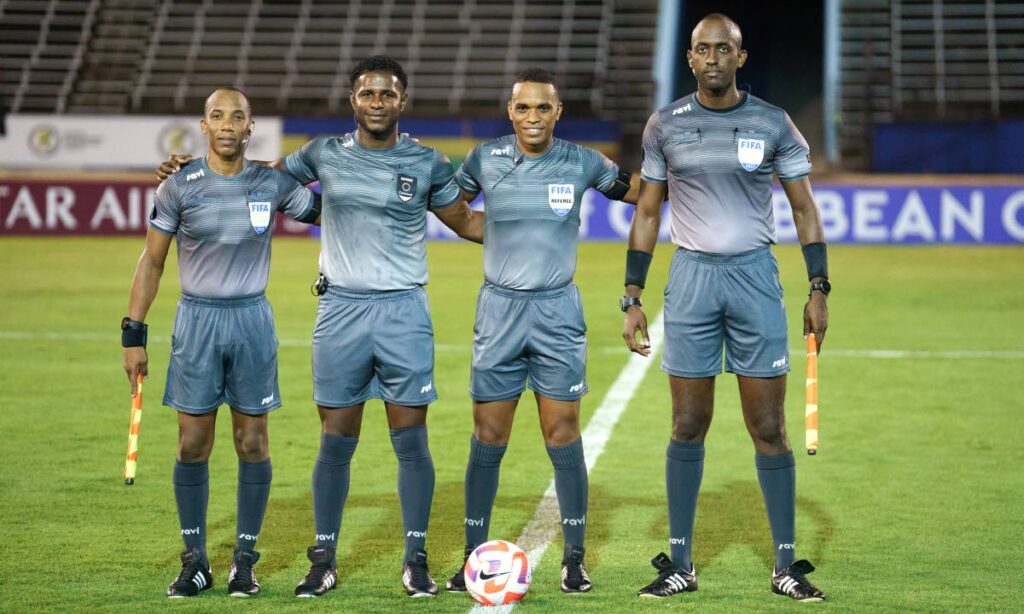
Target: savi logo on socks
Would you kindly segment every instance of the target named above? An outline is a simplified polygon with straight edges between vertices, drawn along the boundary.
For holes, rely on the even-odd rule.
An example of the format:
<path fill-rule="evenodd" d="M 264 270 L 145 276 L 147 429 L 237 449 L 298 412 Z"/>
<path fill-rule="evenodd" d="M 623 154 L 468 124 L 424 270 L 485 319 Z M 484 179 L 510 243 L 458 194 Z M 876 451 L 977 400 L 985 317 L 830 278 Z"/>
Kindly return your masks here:
<path fill-rule="evenodd" d="M 198 526 L 194 528 L 185 528 L 181 529 L 181 535 L 200 535 L 200 527 Z"/>
<path fill-rule="evenodd" d="M 563 518 L 562 521 L 563 525 L 576 526 L 581 526 L 586 524 L 586 516 L 578 518 Z"/>
<path fill-rule="evenodd" d="M 480 517 L 482 518 L 476 519 L 468 518 L 464 518 L 464 524 L 470 526 L 484 527 L 484 518 Z"/>
<path fill-rule="evenodd" d="M 406 537 L 421 538 L 426 538 L 427 532 L 425 531 L 419 532 L 421 531 L 409 531 L 406 533 Z"/>
<path fill-rule="evenodd" d="M 237 537 L 237 539 L 245 540 L 250 541 L 257 541 L 259 537 L 259 534 L 252 535 L 244 533 L 240 533 Z"/>
<path fill-rule="evenodd" d="M 332 532 L 331 534 L 317 534 L 316 539 L 318 542 L 323 541 L 336 541 L 336 534 Z"/>
<path fill-rule="evenodd" d="M 686 543 L 686 538 L 671 538 L 670 536 L 670 545 L 685 545 Z"/>
<path fill-rule="evenodd" d="M 795 543 L 782 543 L 778 545 L 778 550 L 795 550 Z"/>

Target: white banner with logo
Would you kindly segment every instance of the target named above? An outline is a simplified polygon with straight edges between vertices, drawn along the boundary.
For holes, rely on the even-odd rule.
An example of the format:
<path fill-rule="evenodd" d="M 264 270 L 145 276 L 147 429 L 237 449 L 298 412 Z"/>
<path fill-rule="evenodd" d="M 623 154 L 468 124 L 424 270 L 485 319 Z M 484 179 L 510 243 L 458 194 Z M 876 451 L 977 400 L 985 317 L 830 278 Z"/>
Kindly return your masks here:
<path fill-rule="evenodd" d="M 0 137 L 0 166 L 8 168 L 115 169 L 153 169 L 170 154 L 205 155 L 209 139 L 201 132 L 199 116 L 69 115 L 14 114 L 7 117 L 7 134 Z M 249 159 L 272 161 L 281 156 L 282 120 L 278 117 L 259 116 L 244 155 Z"/>

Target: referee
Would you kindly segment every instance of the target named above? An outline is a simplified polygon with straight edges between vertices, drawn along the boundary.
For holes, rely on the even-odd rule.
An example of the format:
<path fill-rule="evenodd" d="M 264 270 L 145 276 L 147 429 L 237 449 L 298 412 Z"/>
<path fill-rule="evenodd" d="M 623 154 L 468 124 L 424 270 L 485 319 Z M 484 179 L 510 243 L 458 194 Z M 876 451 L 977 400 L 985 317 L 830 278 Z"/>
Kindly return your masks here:
<path fill-rule="evenodd" d="M 252 568 L 260 554 L 253 549 L 260 532 L 271 483 L 271 464 L 268 453 L 267 413 L 281 405 L 277 369 L 277 342 L 271 308 L 264 295 L 268 279 L 273 228 L 278 212 L 308 224 L 317 221 L 320 208 L 312 192 L 285 174 L 247 161 L 243 154 L 254 127 L 248 100 L 238 89 L 220 87 L 207 98 L 201 128 L 209 140 L 207 156 L 184 165 L 180 173 L 163 182 L 156 193 L 145 247 L 134 274 L 127 315 L 122 322 L 123 363 L 135 396 L 137 376 L 148 374 L 147 327 L 143 322 L 156 295 L 172 237 L 177 240 L 182 295 L 176 313 L 163 403 L 178 410 L 179 446 L 172 479 L 184 545 L 181 572 L 167 590 L 168 598 L 192 597 L 212 586 L 213 580 L 206 552 L 206 513 L 209 490 L 208 461 L 214 440 L 217 409 L 226 402 L 231 408 L 232 429 L 238 460 L 238 517 L 236 546 L 228 579 L 228 591 L 232 596 L 247 597 L 261 590 Z"/>
<path fill-rule="evenodd" d="M 799 601 L 821 601 L 826 596 L 805 578 L 815 568 L 806 560 L 795 561 L 795 461 L 785 432 L 784 403 L 789 362 L 786 318 L 777 266 L 769 246 L 775 242 L 771 179 L 777 174 L 791 205 L 810 280 L 809 298 L 804 310 L 804 334 L 814 332 L 820 348 L 827 326 L 828 273 L 823 230 L 807 176 L 811 171 L 807 143 L 784 111 L 736 88 L 735 73 L 748 60 L 738 25 L 723 14 L 706 16 L 693 31 L 687 58 L 698 83 L 698 91 L 656 111 L 644 131 L 642 184 L 627 251 L 624 337 L 630 350 L 649 356 L 646 317 L 639 302 L 660 225 L 662 204 L 669 195 L 672 241 L 677 245 L 665 291 L 665 349 L 661 367 L 669 374 L 672 402 L 672 434 L 667 451 L 666 474 L 670 526 L 671 557 L 660 553 L 652 562 L 659 576 L 639 592 L 640 597 L 666 597 L 698 588 L 690 553 L 693 526 L 704 458 L 704 439 L 712 420 L 715 376 L 721 372 L 723 344 L 726 370 L 737 375 L 744 419 L 755 447 L 755 464 L 766 504 L 775 555 L 771 590 Z"/>

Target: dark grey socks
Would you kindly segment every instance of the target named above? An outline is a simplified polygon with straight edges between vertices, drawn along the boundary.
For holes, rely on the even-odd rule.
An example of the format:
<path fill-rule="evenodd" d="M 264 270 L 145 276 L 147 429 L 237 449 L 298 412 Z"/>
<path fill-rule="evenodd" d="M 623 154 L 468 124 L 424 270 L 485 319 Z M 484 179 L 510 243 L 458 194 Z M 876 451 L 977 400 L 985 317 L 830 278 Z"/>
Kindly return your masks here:
<path fill-rule="evenodd" d="M 208 462 L 188 463 L 177 461 L 174 467 L 173 476 L 174 490 L 182 536 L 186 550 L 198 550 L 203 561 L 207 561 L 206 546 L 206 519 L 209 490 Z"/>
<path fill-rule="evenodd" d="M 322 433 L 320 451 L 314 468 L 312 482 L 313 505 L 316 536 L 316 544 L 336 549 L 344 504 L 348 494 L 350 479 L 350 462 L 358 443 L 358 438 L 346 437 Z"/>
<path fill-rule="evenodd" d="M 498 486 L 500 465 L 507 448 L 505 445 L 490 445 L 482 443 L 472 436 L 469 460 L 466 471 L 464 488 L 465 496 L 465 528 L 466 544 L 475 547 L 487 541 L 491 513 Z"/>
<path fill-rule="evenodd" d="M 781 455 L 773 456 L 756 455 L 755 459 L 760 485 L 765 501 L 775 550 L 776 570 L 780 570 L 791 565 L 795 559 L 795 463 L 793 452 Z"/>
<path fill-rule="evenodd" d="M 699 490 L 702 478 L 705 449 L 703 443 L 683 443 L 670 440 L 666 453 L 666 479 L 670 532 L 670 549 L 672 562 L 678 567 L 686 571 L 692 571 L 693 567 L 691 557 L 692 537 Z"/>
<path fill-rule="evenodd" d="M 581 437 L 572 443 L 565 446 L 556 447 L 546 446 L 548 454 L 554 467 L 554 478 L 561 518 L 565 553 L 569 552 L 572 546 L 583 548 L 585 535 L 588 493 L 588 478 Z"/>
<path fill-rule="evenodd" d="M 272 467 L 270 459 L 261 462 L 253 463 L 238 461 L 237 509 L 237 526 L 236 549 L 242 551 L 253 551 L 259 536 L 268 501 L 272 476 Z"/>
<path fill-rule="evenodd" d="M 400 429 L 394 429 L 390 431 L 392 446 L 398 461 L 398 493 L 400 499 L 405 537 L 405 546 L 404 561 L 414 561 L 416 550 L 424 549 L 435 482 L 435 472 L 428 446 L 426 424 Z"/>

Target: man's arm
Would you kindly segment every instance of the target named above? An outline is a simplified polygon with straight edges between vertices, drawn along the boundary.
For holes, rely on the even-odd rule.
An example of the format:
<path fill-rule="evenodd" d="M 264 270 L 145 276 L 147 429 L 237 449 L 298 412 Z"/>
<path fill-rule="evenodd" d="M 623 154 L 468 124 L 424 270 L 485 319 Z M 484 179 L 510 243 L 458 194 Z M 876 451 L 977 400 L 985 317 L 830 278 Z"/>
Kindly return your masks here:
<path fill-rule="evenodd" d="M 474 210 L 468 205 L 476 196 L 468 193 L 464 190 L 460 190 L 461 198 L 454 204 L 443 208 L 431 210 L 443 223 L 460 237 L 476 243 L 482 243 L 484 234 L 484 212 Z"/>
<path fill-rule="evenodd" d="M 647 269 L 651 260 L 657 240 L 661 222 L 661 214 L 667 191 L 666 183 L 641 181 L 636 207 L 631 226 L 627 255 L 625 292 L 627 297 L 639 299 L 646 281 Z M 640 306 L 630 306 L 626 312 L 623 332 L 623 336 L 630 351 L 646 356 L 650 355 L 650 345 L 645 314 Z M 638 342 L 636 338 L 637 331 L 642 335 L 642 341 Z"/>
<path fill-rule="evenodd" d="M 158 181 L 162 183 L 166 179 L 180 170 L 181 167 L 193 159 L 193 156 L 187 154 L 183 155 L 171 155 L 155 171 Z M 286 173 L 288 172 L 284 166 L 283 159 L 279 159 L 272 162 L 260 161 L 250 161 Z"/>
<path fill-rule="evenodd" d="M 172 236 L 150 227 L 148 231 L 144 250 L 136 268 L 130 293 L 128 316 L 131 320 L 143 322 L 158 291 L 159 285 Z M 137 375 L 148 376 L 148 358 L 145 346 L 123 348 L 123 365 L 130 382 L 132 396 L 136 395 Z"/>
<path fill-rule="evenodd" d="M 791 206 L 794 222 L 807 264 L 809 280 L 812 284 L 827 280 L 828 276 L 824 233 L 817 205 L 814 200 L 810 183 L 806 176 L 795 180 L 782 182 L 782 186 Z M 809 298 L 804 309 L 804 338 L 809 333 L 814 333 L 819 352 L 828 326 L 827 294 L 817 290 L 809 293 Z"/>

